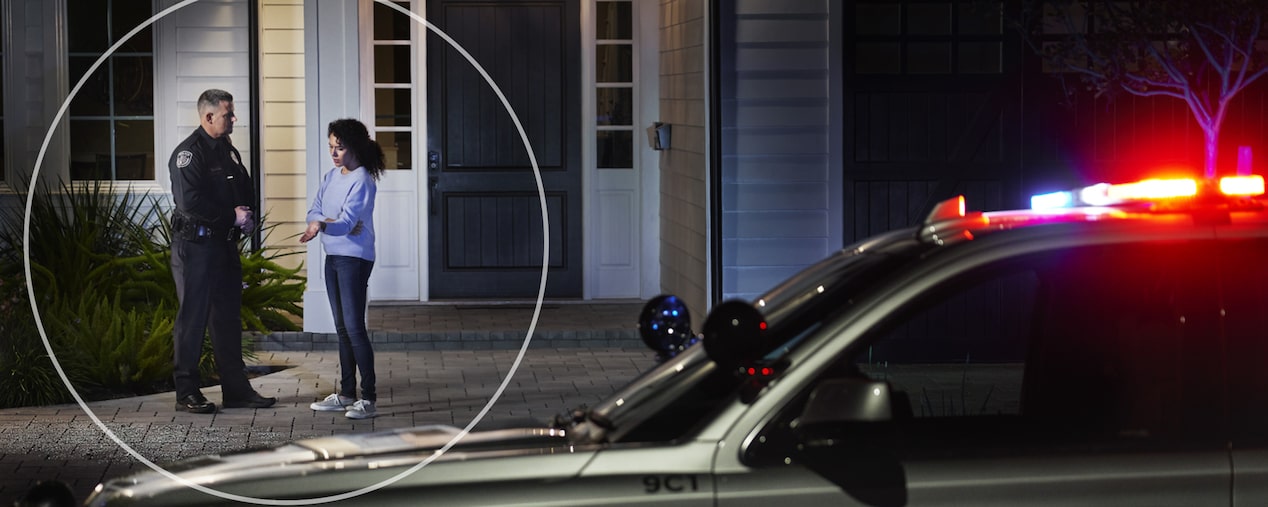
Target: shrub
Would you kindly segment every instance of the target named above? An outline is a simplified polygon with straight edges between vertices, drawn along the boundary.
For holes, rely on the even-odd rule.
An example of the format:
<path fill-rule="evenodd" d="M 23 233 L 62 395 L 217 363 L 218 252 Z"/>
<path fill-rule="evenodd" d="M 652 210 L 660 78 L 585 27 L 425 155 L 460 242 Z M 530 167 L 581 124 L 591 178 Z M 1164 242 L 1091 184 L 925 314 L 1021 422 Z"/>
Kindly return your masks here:
<path fill-rule="evenodd" d="M 71 397 L 56 371 L 38 334 L 27 293 L 24 279 L 13 265 L 7 265 L 0 272 L 0 385 L 5 386 L 0 391 L 0 407 L 10 407 L 61 403 L 70 401 Z"/>
<path fill-rule="evenodd" d="M 75 385 L 97 397 L 150 392 L 169 384 L 172 370 L 172 329 L 178 304 L 170 266 L 170 218 L 159 200 L 149 195 L 113 194 L 97 182 L 59 185 L 57 193 L 44 186 L 32 199 L 28 248 L 33 285 L 39 301 L 40 316 L 59 363 Z M 0 398 L 0 407 L 63 402 L 70 399 L 35 329 L 23 281 L 20 305 L 10 302 L 16 310 L 0 315 L 0 365 L 6 390 L 15 392 Z M 263 332 L 298 328 L 286 315 L 300 316 L 305 282 L 298 269 L 282 268 L 277 259 L 297 253 L 267 248 L 252 251 L 244 248 L 242 254 L 244 289 L 242 311 L 243 328 Z M 0 208 L 0 245 L 9 246 L 0 252 L 0 277 L 9 288 L 21 281 L 25 207 Z M 214 365 L 209 340 L 205 339 L 199 367 L 207 378 L 213 377 Z M 244 336 L 242 350 L 247 359 L 255 357 L 250 338 Z M 28 196 L 19 194 L 24 206 Z"/>

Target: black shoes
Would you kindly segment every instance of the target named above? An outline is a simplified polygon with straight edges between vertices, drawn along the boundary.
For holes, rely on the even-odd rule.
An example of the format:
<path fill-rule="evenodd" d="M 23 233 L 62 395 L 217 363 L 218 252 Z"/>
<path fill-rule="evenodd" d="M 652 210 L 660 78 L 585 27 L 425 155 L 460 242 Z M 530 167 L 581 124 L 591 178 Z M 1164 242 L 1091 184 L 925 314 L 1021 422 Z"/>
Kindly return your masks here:
<path fill-rule="evenodd" d="M 226 408 L 250 408 L 255 409 L 272 407 L 276 402 L 276 398 L 264 397 L 256 393 L 252 393 L 251 397 L 240 400 L 235 400 L 225 399 L 222 405 Z"/>
<path fill-rule="evenodd" d="M 216 405 L 208 401 L 202 394 L 194 394 L 179 399 L 176 404 L 176 410 L 192 413 L 207 414 L 216 412 Z M 240 400 L 225 399 L 223 403 L 224 408 L 248 408 L 255 409 L 272 407 L 276 402 L 276 398 L 263 397 L 253 392 L 250 397 Z"/>
<path fill-rule="evenodd" d="M 215 413 L 216 407 L 214 403 L 210 402 L 201 394 L 193 394 L 184 397 L 177 400 L 175 407 L 177 411 L 183 411 L 191 413 L 204 414 Z"/>

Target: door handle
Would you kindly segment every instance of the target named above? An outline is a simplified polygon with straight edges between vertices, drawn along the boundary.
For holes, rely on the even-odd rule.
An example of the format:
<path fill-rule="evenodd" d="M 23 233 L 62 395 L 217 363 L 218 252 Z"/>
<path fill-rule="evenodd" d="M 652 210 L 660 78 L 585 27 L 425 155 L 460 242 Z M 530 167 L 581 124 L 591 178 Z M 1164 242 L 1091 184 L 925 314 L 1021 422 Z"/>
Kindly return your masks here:
<path fill-rule="evenodd" d="M 437 215 L 437 211 L 438 187 L 439 179 L 436 175 L 429 177 L 429 212 L 432 216 Z"/>
<path fill-rule="evenodd" d="M 427 169 L 429 176 L 429 213 L 434 216 L 438 214 L 438 210 L 436 202 L 438 198 L 438 190 L 440 159 L 440 153 L 434 149 L 427 152 Z"/>

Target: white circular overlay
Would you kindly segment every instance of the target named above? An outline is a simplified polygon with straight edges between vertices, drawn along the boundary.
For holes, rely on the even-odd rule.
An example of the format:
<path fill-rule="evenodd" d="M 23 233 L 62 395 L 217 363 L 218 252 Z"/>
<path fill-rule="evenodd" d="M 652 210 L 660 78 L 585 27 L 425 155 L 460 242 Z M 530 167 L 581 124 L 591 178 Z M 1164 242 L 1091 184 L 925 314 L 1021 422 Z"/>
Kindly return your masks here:
<path fill-rule="evenodd" d="M 543 231 L 543 261 L 538 293 L 531 321 L 520 349 L 506 376 L 484 407 L 471 421 L 446 444 L 412 467 L 378 483 L 341 494 L 315 498 L 282 500 L 250 497 L 227 493 L 203 486 L 171 472 L 147 459 L 122 440 L 99 419 L 74 388 L 58 361 L 47 336 L 36 303 L 29 256 L 30 216 L 33 204 L 34 192 L 29 191 L 25 211 L 23 246 L 24 267 L 29 298 L 36 325 L 54 367 L 78 404 L 107 436 L 138 460 L 158 472 L 190 488 L 228 500 L 263 505 L 308 505 L 346 500 L 386 487 L 418 471 L 445 453 L 470 432 L 482 419 L 500 397 L 519 367 L 531 341 L 541 311 L 548 274 L 549 246 L 549 219 L 539 165 L 522 124 L 506 97 L 484 68 L 459 44 L 444 32 L 419 15 L 389 0 L 373 0 L 412 18 L 443 39 L 463 56 L 480 74 L 499 98 L 518 131 L 531 163 L 538 192 Z M 117 41 L 89 67 L 72 89 L 52 120 L 38 154 L 30 181 L 37 181 L 42 162 L 55 129 L 65 114 L 70 102 L 100 65 L 121 46 L 142 30 L 161 18 L 200 0 L 184 0 L 157 13 L 134 28 Z"/>

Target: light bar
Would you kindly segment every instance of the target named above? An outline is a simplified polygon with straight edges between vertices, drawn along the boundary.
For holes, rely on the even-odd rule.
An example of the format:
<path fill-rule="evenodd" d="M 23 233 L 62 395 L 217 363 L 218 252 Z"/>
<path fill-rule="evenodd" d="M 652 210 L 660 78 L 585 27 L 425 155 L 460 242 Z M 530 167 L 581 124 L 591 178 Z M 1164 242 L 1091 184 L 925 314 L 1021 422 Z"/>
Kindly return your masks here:
<path fill-rule="evenodd" d="M 1130 202 L 1159 201 L 1196 197 L 1206 187 L 1199 185 L 1199 181 L 1194 179 L 1148 179 L 1132 183 L 1116 184 L 1101 183 L 1073 190 L 1035 195 L 1031 198 L 1031 209 L 1056 209 L 1080 206 L 1108 206 Z M 1229 176 L 1220 178 L 1217 187 L 1220 195 L 1231 197 L 1259 196 L 1265 194 L 1265 185 L 1263 177 L 1259 175 Z"/>
<path fill-rule="evenodd" d="M 1061 191 L 1045 194 L 1035 195 L 1031 197 L 1031 208 L 1036 210 L 1049 209 L 1055 209 L 1071 207 L 1073 205 L 1074 199 L 1072 192 L 1066 191 Z"/>
<path fill-rule="evenodd" d="M 1152 200 L 1196 196 L 1198 189 L 1197 181 L 1193 179 L 1149 179 L 1138 182 L 1110 185 L 1107 192 L 1108 197 L 1113 201 L 1120 202 L 1134 200 Z"/>
<path fill-rule="evenodd" d="M 1219 186 L 1222 194 L 1230 196 L 1250 196 L 1263 195 L 1265 192 L 1265 184 L 1262 175 L 1251 175 L 1249 176 L 1231 176 L 1221 178 Z"/>

